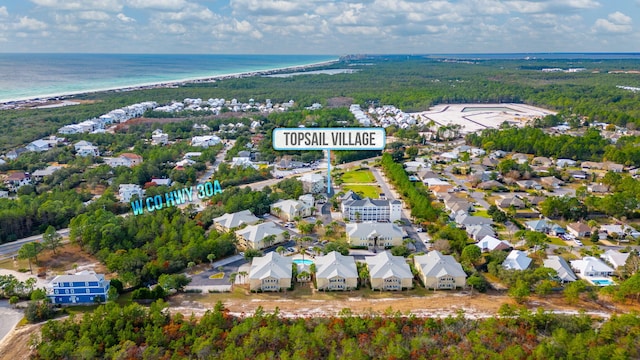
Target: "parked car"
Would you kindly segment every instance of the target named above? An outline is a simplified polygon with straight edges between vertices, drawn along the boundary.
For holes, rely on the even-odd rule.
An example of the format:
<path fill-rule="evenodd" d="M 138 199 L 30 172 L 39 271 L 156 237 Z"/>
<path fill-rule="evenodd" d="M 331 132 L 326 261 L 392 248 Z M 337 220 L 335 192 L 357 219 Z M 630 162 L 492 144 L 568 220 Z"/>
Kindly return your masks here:
<path fill-rule="evenodd" d="M 575 238 L 574 243 L 578 246 L 583 246 L 583 244 L 580 240 L 576 239 Z"/>

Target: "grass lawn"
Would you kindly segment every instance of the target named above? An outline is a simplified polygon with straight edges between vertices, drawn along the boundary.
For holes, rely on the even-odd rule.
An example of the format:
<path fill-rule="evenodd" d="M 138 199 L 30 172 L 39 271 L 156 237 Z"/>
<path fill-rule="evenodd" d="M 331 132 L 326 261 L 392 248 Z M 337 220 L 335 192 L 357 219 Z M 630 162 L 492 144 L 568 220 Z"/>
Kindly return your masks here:
<path fill-rule="evenodd" d="M 342 175 L 342 179 L 343 183 L 371 183 L 376 182 L 375 178 L 371 172 L 367 169 L 357 169 L 359 170 L 354 170 L 346 172 Z"/>
<path fill-rule="evenodd" d="M 475 216 L 483 217 L 491 219 L 492 217 L 488 214 L 487 210 L 477 210 L 482 208 L 475 208 L 475 210 L 473 213 L 474 217 Z"/>
<path fill-rule="evenodd" d="M 563 240 L 557 237 L 549 236 L 548 238 L 550 243 L 555 245 L 569 247 L 567 246 L 571 246 L 568 243 Z"/>
<path fill-rule="evenodd" d="M 344 191 L 352 190 L 356 193 L 361 193 L 365 197 L 369 197 L 374 199 L 378 199 L 382 189 L 378 186 L 368 185 L 344 185 L 343 188 Z"/>
<path fill-rule="evenodd" d="M 209 279 L 223 279 L 225 275 L 225 273 L 224 272 L 220 272 L 215 274 L 214 274 L 210 276 L 209 275 Z"/>

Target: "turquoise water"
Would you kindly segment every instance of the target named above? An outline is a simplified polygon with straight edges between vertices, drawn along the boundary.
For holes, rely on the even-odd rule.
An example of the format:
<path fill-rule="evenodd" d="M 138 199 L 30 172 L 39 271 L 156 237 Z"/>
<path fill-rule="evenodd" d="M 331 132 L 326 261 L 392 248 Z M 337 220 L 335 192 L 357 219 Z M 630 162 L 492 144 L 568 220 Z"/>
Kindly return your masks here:
<path fill-rule="evenodd" d="M 313 261 L 305 259 L 294 259 L 293 262 L 294 263 L 298 264 L 309 265 L 313 264 Z"/>
<path fill-rule="evenodd" d="M 603 286 L 608 285 L 612 285 L 614 284 L 613 281 L 607 279 L 604 279 L 600 280 L 592 280 L 590 281 L 596 285 Z"/>
<path fill-rule="evenodd" d="M 37 98 L 42 98 L 86 92 L 154 84 L 210 77 L 307 65 L 337 60 L 337 56 L 317 55 L 184 55 L 136 54 L 0 54 L 0 102 Z"/>

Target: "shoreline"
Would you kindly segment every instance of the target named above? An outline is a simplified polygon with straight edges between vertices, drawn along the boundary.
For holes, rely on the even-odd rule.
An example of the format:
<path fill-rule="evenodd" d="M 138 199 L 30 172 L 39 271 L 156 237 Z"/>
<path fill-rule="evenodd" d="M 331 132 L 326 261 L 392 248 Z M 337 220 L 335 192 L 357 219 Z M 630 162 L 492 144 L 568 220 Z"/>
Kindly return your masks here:
<path fill-rule="evenodd" d="M 212 82 L 229 79 L 258 76 L 270 75 L 283 72 L 307 70 L 313 68 L 335 64 L 341 60 L 337 59 L 307 64 L 286 66 L 277 68 L 256 70 L 250 71 L 208 76 L 201 76 L 167 81 L 143 83 L 129 86 L 118 86 L 103 88 L 52 94 L 11 99 L 0 99 L 0 105 L 20 105 L 36 103 L 47 103 L 53 101 L 60 101 L 72 99 L 78 95 L 92 94 L 112 91 L 117 92 L 133 91 L 157 88 L 163 88 L 180 86 L 188 84 Z"/>

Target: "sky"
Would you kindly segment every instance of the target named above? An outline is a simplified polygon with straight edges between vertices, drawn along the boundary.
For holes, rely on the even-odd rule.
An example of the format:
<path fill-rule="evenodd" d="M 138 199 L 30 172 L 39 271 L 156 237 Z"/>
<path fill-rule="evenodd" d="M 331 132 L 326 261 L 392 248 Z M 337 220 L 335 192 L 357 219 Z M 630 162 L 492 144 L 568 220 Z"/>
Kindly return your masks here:
<path fill-rule="evenodd" d="M 369 54 L 406 54 L 574 52 L 640 52 L 640 0 L 85 0 L 0 0 L 0 52 L 150 53 L 223 54 L 315 54 L 340 55 L 364 53 Z"/>

